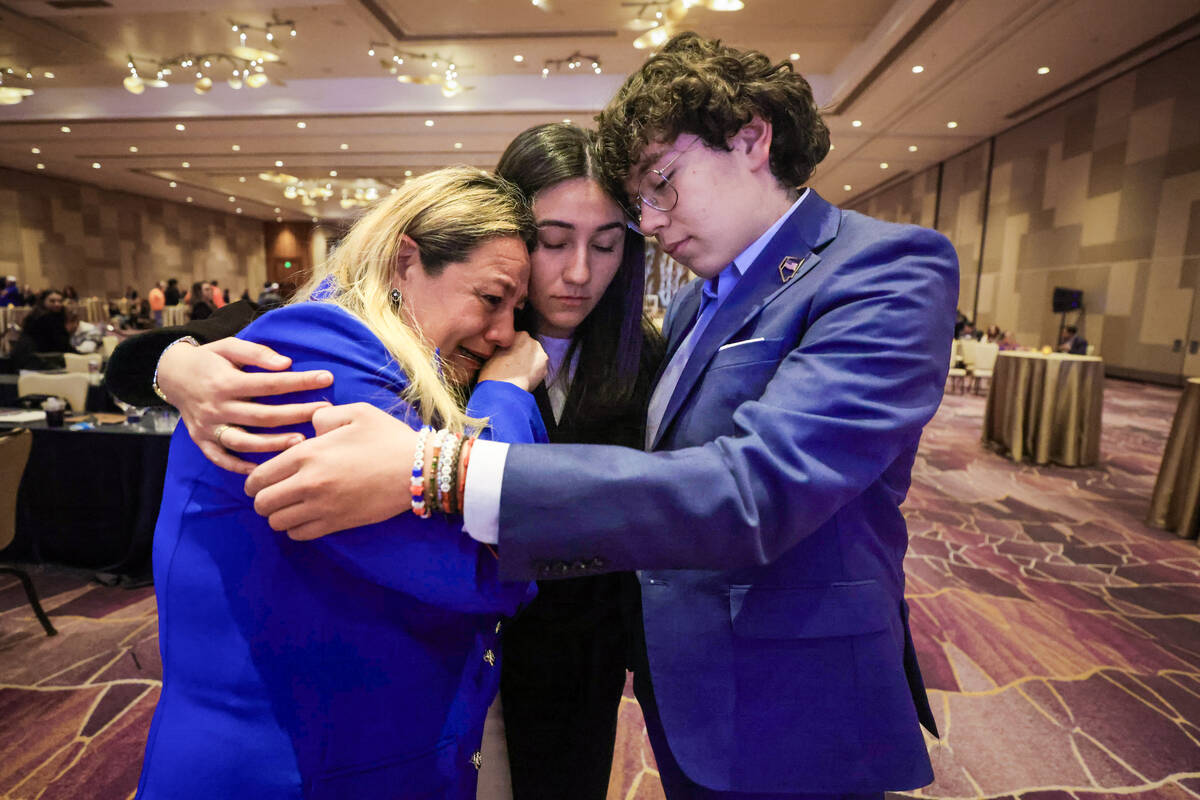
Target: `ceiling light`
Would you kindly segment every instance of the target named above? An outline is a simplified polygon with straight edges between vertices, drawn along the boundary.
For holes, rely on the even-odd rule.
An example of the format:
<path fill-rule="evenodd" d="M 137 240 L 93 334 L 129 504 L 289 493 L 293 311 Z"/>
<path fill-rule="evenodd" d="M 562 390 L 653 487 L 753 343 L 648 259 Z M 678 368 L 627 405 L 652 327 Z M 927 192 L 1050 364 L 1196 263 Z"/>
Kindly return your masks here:
<path fill-rule="evenodd" d="M 40 148 L 36 147 L 32 147 L 31 149 L 31 153 L 34 154 L 40 154 Z"/>
<path fill-rule="evenodd" d="M 228 201 L 230 202 L 234 202 L 236 201 L 236 197 L 234 196 L 228 196 Z"/>
<path fill-rule="evenodd" d="M 455 142 L 454 144 L 454 148 L 457 149 L 462 149 L 463 145 L 462 142 Z"/>
<path fill-rule="evenodd" d="M 182 123 L 178 123 L 174 126 L 176 131 L 185 131 L 186 129 L 185 125 Z"/>
<path fill-rule="evenodd" d="M 268 76 L 262 72 L 255 72 L 246 78 L 245 83 L 251 88 L 260 88 L 269 82 Z"/>
<path fill-rule="evenodd" d="M 35 167 L 39 170 L 44 170 L 46 166 L 42 163 L 37 163 Z"/>
<path fill-rule="evenodd" d="M 369 57 L 374 57 L 376 54 L 375 50 L 372 46 L 371 48 L 369 48 L 367 52 Z"/>
<path fill-rule="evenodd" d="M 843 190 L 846 191 L 851 191 L 852 189 L 852 185 L 848 184 L 844 184 L 846 185 L 843 185 Z"/>
<path fill-rule="evenodd" d="M 181 162 L 181 166 L 184 168 L 190 168 L 190 162 L 186 161 L 182 161 L 184 162 Z"/>
<path fill-rule="evenodd" d="M 281 213 L 281 209 L 278 207 L 276 207 L 273 209 L 276 214 L 277 214 Z"/>
<path fill-rule="evenodd" d="M 888 162 L 881 162 L 879 166 L 880 166 L 880 168 L 885 170 L 889 168 L 889 166 Z"/>
<path fill-rule="evenodd" d="M 705 4 L 710 10 L 717 11 L 738 11 L 744 9 L 744 2 L 741 0 L 705 0 Z"/>
<path fill-rule="evenodd" d="M 405 170 L 403 174 L 407 177 L 411 177 L 413 173 L 412 174 L 412 170 Z"/>
<path fill-rule="evenodd" d="M 193 89 L 196 94 L 202 95 L 211 90 L 213 84 L 212 79 L 206 76 L 202 76 L 193 84 Z"/>
<path fill-rule="evenodd" d="M 193 197 L 189 196 L 185 198 L 187 203 L 192 203 L 193 201 Z"/>
<path fill-rule="evenodd" d="M 301 121 L 296 123 L 296 127 L 299 129 L 304 129 L 307 127 L 306 122 Z"/>
<path fill-rule="evenodd" d="M 348 143 L 341 143 L 338 147 L 342 150 L 348 150 L 349 148 L 350 147 Z"/>
<path fill-rule="evenodd" d="M 829 149 L 831 152 L 835 150 L 836 148 L 835 144 L 831 143 Z"/>
<path fill-rule="evenodd" d="M 0 85 L 0 105 L 12 105 L 19 104 L 24 98 L 33 94 L 33 90 L 28 88 L 7 86 Z"/>
<path fill-rule="evenodd" d="M 136 95 L 142 94 L 145 90 L 145 85 L 142 79 L 135 72 L 125 77 L 123 81 L 123 85 L 126 90 Z"/>
<path fill-rule="evenodd" d="M 1050 68 L 1046 66 L 1042 66 L 1037 69 L 1037 75 L 1044 75 L 1050 73 Z"/>
<path fill-rule="evenodd" d="M 100 169 L 101 167 L 101 163 L 99 162 L 93 162 L 91 166 L 92 166 L 93 169 Z"/>
<path fill-rule="evenodd" d="M 917 152 L 918 150 L 918 146 L 916 145 L 909 145 L 908 147 L 908 151 L 911 152 Z"/>
<path fill-rule="evenodd" d="M 863 124 L 861 120 L 853 120 L 851 123 L 853 127 L 857 128 L 862 126 L 862 124 Z"/>
<path fill-rule="evenodd" d="M 330 170 L 329 175 L 331 177 L 337 177 L 338 173 L 336 170 Z"/>
<path fill-rule="evenodd" d="M 133 153 L 137 153 L 138 151 L 138 147 L 136 146 L 129 146 L 129 152 Z"/>
<path fill-rule="evenodd" d="M 634 40 L 633 45 L 636 49 L 645 49 L 648 47 L 658 47 L 665 43 L 673 34 L 674 30 L 673 26 L 669 24 L 665 24 L 651 29 Z"/>
<path fill-rule="evenodd" d="M 277 216 L 276 219 L 277 223 L 281 223 L 283 221 L 282 218 L 282 217 Z"/>
<path fill-rule="evenodd" d="M 235 210 L 237 214 L 241 214 L 242 212 L 242 208 L 239 207 L 235 209 Z"/>
<path fill-rule="evenodd" d="M 281 160 L 277 160 L 274 162 L 276 167 L 283 167 L 284 165 L 283 161 Z"/>
<path fill-rule="evenodd" d="M 47 71 L 45 72 L 44 73 L 44 77 L 48 79 L 53 79 L 56 77 L 54 72 Z"/>
<path fill-rule="evenodd" d="M 178 184 L 174 181 L 170 181 L 169 183 L 169 187 L 172 188 L 176 188 Z"/>
<path fill-rule="evenodd" d="M 427 127 L 433 127 L 435 123 L 434 120 L 430 119 L 426 119 L 423 124 Z"/>
<path fill-rule="evenodd" d="M 63 133 L 69 134 L 71 132 L 71 128 L 68 126 L 61 126 L 59 130 Z"/>
<path fill-rule="evenodd" d="M 951 129 L 957 128 L 958 124 L 956 121 L 950 121 L 948 122 L 947 123 L 947 127 Z"/>
<path fill-rule="evenodd" d="M 799 52 L 794 52 L 789 55 L 790 60 L 795 61 L 799 60 L 800 56 Z"/>
<path fill-rule="evenodd" d="M 236 144 L 231 145 L 231 150 L 235 152 L 240 151 L 240 145 Z"/>
<path fill-rule="evenodd" d="M 522 63 L 524 60 L 524 56 L 520 54 L 518 54 L 513 56 L 513 58 L 514 62 L 518 63 Z"/>
<path fill-rule="evenodd" d="M 570 118 L 564 118 L 563 121 L 564 124 L 571 124 L 571 122 Z"/>
<path fill-rule="evenodd" d="M 312 217 L 312 221 L 313 223 L 317 223 L 319 221 L 318 217 L 314 217 L 316 216 Z"/>
<path fill-rule="evenodd" d="M 914 65 L 912 68 L 912 72 L 915 74 L 919 74 L 924 71 L 924 67 L 921 65 Z"/>
<path fill-rule="evenodd" d="M 239 176 L 239 179 L 238 179 L 240 183 L 245 183 L 247 179 L 246 178 L 245 176 Z"/>

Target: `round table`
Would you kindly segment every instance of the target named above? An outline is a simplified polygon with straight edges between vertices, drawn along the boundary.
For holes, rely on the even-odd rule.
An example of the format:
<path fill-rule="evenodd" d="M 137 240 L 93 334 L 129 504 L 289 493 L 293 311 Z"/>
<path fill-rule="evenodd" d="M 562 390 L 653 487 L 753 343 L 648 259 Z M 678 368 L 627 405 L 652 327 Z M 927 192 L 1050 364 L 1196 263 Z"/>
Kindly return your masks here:
<path fill-rule="evenodd" d="M 1190 378 L 1186 383 L 1176 411 L 1151 500 L 1147 523 L 1155 527 L 1172 531 L 1183 538 L 1196 538 L 1200 532 L 1200 378 Z"/>
<path fill-rule="evenodd" d="M 997 358 L 988 397 L 983 426 L 983 442 L 1017 461 L 1028 458 L 1037 464 L 1055 463 L 1066 466 L 1088 466 L 1098 462 L 1099 456 L 1104 377 L 1104 362 L 1100 357 L 1015 351 L 1003 351 Z"/>

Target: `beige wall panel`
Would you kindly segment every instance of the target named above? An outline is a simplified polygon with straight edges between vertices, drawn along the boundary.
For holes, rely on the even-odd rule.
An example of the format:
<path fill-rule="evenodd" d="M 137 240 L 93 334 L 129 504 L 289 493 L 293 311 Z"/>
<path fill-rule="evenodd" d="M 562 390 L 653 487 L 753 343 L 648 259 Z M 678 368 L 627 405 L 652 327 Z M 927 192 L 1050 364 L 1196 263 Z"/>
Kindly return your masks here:
<path fill-rule="evenodd" d="M 1169 346 L 1177 339 L 1185 339 L 1188 332 L 1194 290 L 1177 288 L 1182 267 L 1182 258 L 1156 260 L 1149 262 L 1144 301 L 1141 307 L 1142 317 L 1137 339 L 1139 343 L 1148 345 Z"/>
<path fill-rule="evenodd" d="M 1100 196 L 1086 198 L 1082 222 L 1081 245 L 1086 246 L 1108 243 L 1114 241 L 1117 229 L 1121 192 L 1111 192 Z"/>
<path fill-rule="evenodd" d="M 1136 80 L 1136 72 L 1129 72 L 1101 86 L 1097 94 L 1097 131 L 1107 127 L 1102 121 L 1110 121 L 1119 120 L 1130 115 L 1134 111 Z M 1117 141 L 1124 141 L 1124 135 L 1119 139 L 1105 141 L 1093 140 L 1093 148 L 1098 149 L 1111 145 Z"/>
<path fill-rule="evenodd" d="M 38 290 L 48 285 L 45 278 L 41 257 L 41 248 L 44 238 L 44 233 L 40 230 L 22 228 L 15 232 L 21 243 L 20 251 L 24 266 L 24 270 L 19 270 L 23 275 L 23 281 L 28 283 Z"/>
<path fill-rule="evenodd" d="M 1175 99 L 1169 98 L 1136 110 L 1130 116 L 1126 155 L 1126 163 L 1130 164 L 1167 155 L 1170 137 L 1172 113 Z"/>
<path fill-rule="evenodd" d="M 1200 202 L 1200 172 L 1192 172 L 1163 180 L 1162 185 L 1162 193 L 1158 211 L 1157 224 L 1154 234 L 1154 245 L 1153 254 L 1155 259 L 1170 258 L 1184 255 L 1187 251 L 1188 234 L 1193 212 L 1193 204 Z"/>
<path fill-rule="evenodd" d="M 1121 315 L 1128 316 L 1133 313 L 1133 301 L 1139 269 L 1138 263 L 1130 261 L 1116 263 L 1111 266 L 1109 272 L 1109 285 L 1104 297 L 1104 304 L 1103 309 L 1106 315 Z"/>
<path fill-rule="evenodd" d="M 999 276 L 997 273 L 981 274 L 979 278 L 978 311 L 979 316 L 994 314 L 994 309 L 996 297 L 996 288 Z M 993 320 L 1003 328 L 1003 323 L 996 315 Z"/>

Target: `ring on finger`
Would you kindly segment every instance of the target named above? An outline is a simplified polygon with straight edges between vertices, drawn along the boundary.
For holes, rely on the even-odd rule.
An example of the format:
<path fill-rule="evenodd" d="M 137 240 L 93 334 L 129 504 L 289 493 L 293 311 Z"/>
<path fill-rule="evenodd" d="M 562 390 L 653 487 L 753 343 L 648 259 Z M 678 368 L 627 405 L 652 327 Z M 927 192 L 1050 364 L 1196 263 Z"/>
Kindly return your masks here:
<path fill-rule="evenodd" d="M 223 435 L 234 426 L 222 423 L 217 426 L 214 432 L 214 436 L 216 443 L 220 446 L 224 447 L 222 440 Z"/>

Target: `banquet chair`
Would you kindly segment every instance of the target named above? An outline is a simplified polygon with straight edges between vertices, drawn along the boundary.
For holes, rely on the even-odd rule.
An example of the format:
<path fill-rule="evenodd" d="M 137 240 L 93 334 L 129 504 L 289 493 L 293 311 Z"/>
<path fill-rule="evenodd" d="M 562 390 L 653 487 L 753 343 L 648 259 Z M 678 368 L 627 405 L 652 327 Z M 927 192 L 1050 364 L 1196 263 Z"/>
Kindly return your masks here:
<path fill-rule="evenodd" d="M 19 485 L 30 453 L 33 437 L 31 431 L 21 428 L 0 432 L 0 552 L 8 547 L 16 536 L 16 509 Z M 0 574 L 11 574 L 18 578 L 22 584 L 32 610 L 48 636 L 53 636 L 57 633 L 41 606 L 29 574 L 23 569 L 14 565 L 0 564 Z"/>
<path fill-rule="evenodd" d="M 120 337 L 113 335 L 106 335 L 102 337 L 102 350 L 103 356 L 106 360 L 111 357 L 113 352 L 120 342 Z"/>
<path fill-rule="evenodd" d="M 978 393 L 981 380 L 986 379 L 990 381 L 999 352 L 999 345 L 994 343 L 977 343 L 975 349 L 974 365 L 971 370 L 972 382 L 972 392 Z"/>
<path fill-rule="evenodd" d="M 82 414 L 86 409 L 86 403 L 89 385 L 89 375 L 79 373 L 54 374 L 31 372 L 24 372 L 18 376 L 18 397 L 30 395 L 51 395 L 61 397 L 70 405 L 73 412 Z"/>
<path fill-rule="evenodd" d="M 87 374 L 94 371 L 98 372 L 103 362 L 103 355 L 96 353 L 87 354 L 71 353 L 64 353 L 63 356 L 66 368 L 69 373 L 82 373 Z M 95 370 L 92 370 L 91 363 L 96 365 Z"/>
<path fill-rule="evenodd" d="M 950 387 L 957 390 L 957 393 L 961 394 L 965 393 L 965 386 L 968 375 L 968 371 L 963 367 L 959 367 L 958 364 L 961 359 L 960 342 L 954 339 L 950 353 L 950 366 L 948 374 L 948 379 Z"/>

